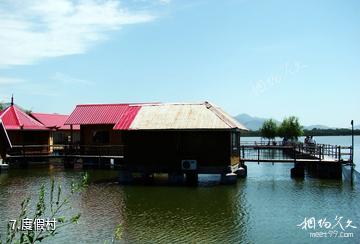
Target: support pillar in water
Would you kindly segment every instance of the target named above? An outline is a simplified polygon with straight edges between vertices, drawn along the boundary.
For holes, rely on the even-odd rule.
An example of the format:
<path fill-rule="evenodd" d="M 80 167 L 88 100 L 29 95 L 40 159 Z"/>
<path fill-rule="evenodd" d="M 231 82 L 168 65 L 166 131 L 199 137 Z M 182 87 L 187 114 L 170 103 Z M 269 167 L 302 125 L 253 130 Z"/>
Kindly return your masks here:
<path fill-rule="evenodd" d="M 235 184 L 237 181 L 237 176 L 238 178 L 237 174 L 233 173 L 224 173 L 222 174 L 221 175 L 221 184 L 229 185 L 231 184 Z"/>
<path fill-rule="evenodd" d="M 172 172 L 168 174 L 168 180 L 170 184 L 183 184 L 184 182 L 184 174 L 181 172 Z"/>
<path fill-rule="evenodd" d="M 317 163 L 316 164 L 316 174 L 319 178 L 336 179 L 341 179 L 342 177 L 342 166 L 340 162 L 328 163 L 323 163 L 319 162 Z"/>
<path fill-rule="evenodd" d="M 247 167 L 244 163 L 240 163 L 237 168 L 234 172 L 237 176 L 239 178 L 246 178 L 247 176 Z"/>
<path fill-rule="evenodd" d="M 190 173 L 186 173 L 186 183 L 190 185 L 197 185 L 198 181 L 198 174 L 195 172 L 188 172 Z"/>
<path fill-rule="evenodd" d="M 120 185 L 121 184 L 128 184 L 133 182 L 133 179 L 132 172 L 128 170 L 124 169 L 123 169 L 119 171 L 119 177 L 118 177 Z"/>
<path fill-rule="evenodd" d="M 305 176 L 305 168 L 303 163 L 294 163 L 294 168 L 291 169 L 291 177 L 294 178 L 304 178 Z"/>
<path fill-rule="evenodd" d="M 64 158 L 64 168 L 67 169 L 74 169 L 75 163 L 75 159 L 73 158 Z"/>

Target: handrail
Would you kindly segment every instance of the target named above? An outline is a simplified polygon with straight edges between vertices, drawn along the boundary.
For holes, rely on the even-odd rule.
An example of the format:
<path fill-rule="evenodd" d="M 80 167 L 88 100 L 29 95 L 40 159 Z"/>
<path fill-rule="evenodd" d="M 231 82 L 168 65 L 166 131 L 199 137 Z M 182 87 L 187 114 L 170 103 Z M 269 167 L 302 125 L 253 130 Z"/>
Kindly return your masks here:
<path fill-rule="evenodd" d="M 15 156 L 20 155 L 27 156 L 32 155 L 30 156 L 43 155 L 51 155 L 55 152 L 59 152 L 63 155 L 88 154 L 92 154 L 101 156 L 112 155 L 123 155 L 124 151 L 125 145 L 78 145 L 80 144 L 75 145 L 65 144 L 67 145 L 61 144 L 55 144 L 51 145 L 14 145 L 14 147 L 6 152 L 11 156 Z"/>
<path fill-rule="evenodd" d="M 251 159 L 256 159 L 261 160 L 261 155 L 267 157 L 266 160 L 275 160 L 280 159 L 276 157 L 284 158 L 284 152 L 281 156 L 276 151 L 292 150 L 292 157 L 296 163 L 296 159 L 302 159 L 305 157 L 311 157 L 320 161 L 324 160 L 326 161 L 330 160 L 339 161 L 349 162 L 352 160 L 350 156 L 353 149 L 351 146 L 344 146 L 325 144 L 305 144 L 301 142 L 289 143 L 285 145 L 276 143 L 272 144 L 267 142 L 261 141 L 255 141 L 249 142 L 242 142 L 240 147 L 241 153 L 242 158 L 246 159 L 248 157 Z"/>

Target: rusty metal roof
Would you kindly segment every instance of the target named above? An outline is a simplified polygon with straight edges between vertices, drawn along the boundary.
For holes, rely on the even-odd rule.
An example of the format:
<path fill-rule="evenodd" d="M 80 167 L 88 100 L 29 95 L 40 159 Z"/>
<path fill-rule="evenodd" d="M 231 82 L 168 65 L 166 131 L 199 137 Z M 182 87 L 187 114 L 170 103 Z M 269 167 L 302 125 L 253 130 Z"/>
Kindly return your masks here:
<path fill-rule="evenodd" d="M 19 129 L 28 130 L 49 130 L 45 126 L 27 114 L 16 106 L 15 105 L 11 105 L 4 110 L 0 113 L 0 119 L 1 119 L 4 126 L 7 130 L 21 130 Z"/>
<path fill-rule="evenodd" d="M 64 125 L 65 121 L 68 119 L 69 115 L 56 114 L 36 113 L 31 113 L 32 118 L 33 117 L 40 122 L 46 127 L 50 129 L 63 130 L 70 130 L 70 125 Z M 80 128 L 80 126 L 79 125 L 75 125 L 73 128 L 73 130 L 79 130 Z"/>
<path fill-rule="evenodd" d="M 131 130 L 146 130 L 169 129 L 234 129 L 247 130 L 246 127 L 241 124 L 218 107 L 208 102 L 204 102 L 202 103 L 187 103 L 165 104 L 147 104 L 141 105 L 141 109 L 139 110 L 129 128 Z M 121 129 L 115 125 L 114 129 Z"/>

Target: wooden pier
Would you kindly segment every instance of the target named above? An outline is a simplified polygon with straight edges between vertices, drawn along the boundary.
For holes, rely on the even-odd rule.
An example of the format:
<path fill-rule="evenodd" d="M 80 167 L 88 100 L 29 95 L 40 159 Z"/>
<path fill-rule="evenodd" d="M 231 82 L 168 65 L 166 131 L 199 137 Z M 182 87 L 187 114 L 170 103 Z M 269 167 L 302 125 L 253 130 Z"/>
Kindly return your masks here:
<path fill-rule="evenodd" d="M 320 144 L 313 145 L 300 143 L 289 143 L 284 145 L 280 142 L 276 142 L 268 143 L 263 141 L 261 142 L 242 142 L 239 148 L 240 160 L 239 165 L 232 169 L 230 173 L 234 173 L 240 169 L 245 169 L 245 177 L 247 173 L 246 163 L 293 163 L 294 167 L 291 171 L 291 176 L 296 177 L 304 177 L 305 170 L 317 176 L 327 178 L 341 178 L 343 165 L 354 167 L 353 156 L 353 148 L 344 146 Z M 30 162 L 49 162 L 53 159 L 61 159 L 65 168 L 73 168 L 75 163 L 81 163 L 84 167 L 91 166 L 99 167 L 120 166 L 124 159 L 124 146 L 120 145 L 106 145 L 102 146 L 86 145 L 15 145 L 7 152 L 7 161 L 10 167 L 15 164 L 26 165 Z M 195 174 L 203 173 L 199 167 Z M 216 169 L 213 173 L 219 173 Z M 156 168 L 152 170 L 156 173 Z"/>
<path fill-rule="evenodd" d="M 285 144 L 281 142 L 266 142 L 262 141 L 260 142 L 243 142 L 240 149 L 241 153 L 241 162 L 244 166 L 246 162 L 253 163 L 294 163 L 294 167 L 291 171 L 291 176 L 296 177 L 304 177 L 305 170 L 317 176 L 325 178 L 341 178 L 343 165 L 354 167 L 353 156 L 353 148 L 350 146 L 345 146 L 322 144 L 289 143 Z"/>

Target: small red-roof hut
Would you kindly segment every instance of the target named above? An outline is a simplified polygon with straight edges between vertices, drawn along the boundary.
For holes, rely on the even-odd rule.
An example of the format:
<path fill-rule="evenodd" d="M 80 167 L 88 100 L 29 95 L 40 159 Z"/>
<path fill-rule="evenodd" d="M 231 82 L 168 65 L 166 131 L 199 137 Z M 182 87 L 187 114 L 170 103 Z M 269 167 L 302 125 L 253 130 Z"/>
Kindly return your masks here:
<path fill-rule="evenodd" d="M 14 147 L 13 150 L 15 150 L 17 146 L 33 146 L 39 150 L 40 145 L 44 146 L 49 144 L 49 140 L 50 130 L 38 121 L 36 120 L 12 103 L 11 105 L 2 111 L 0 113 L 0 118 L 7 132 L 11 142 Z M 48 152 L 48 148 L 45 147 L 40 150 L 43 152 Z"/>

